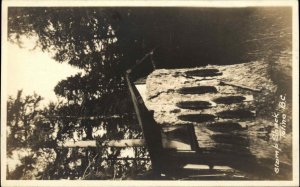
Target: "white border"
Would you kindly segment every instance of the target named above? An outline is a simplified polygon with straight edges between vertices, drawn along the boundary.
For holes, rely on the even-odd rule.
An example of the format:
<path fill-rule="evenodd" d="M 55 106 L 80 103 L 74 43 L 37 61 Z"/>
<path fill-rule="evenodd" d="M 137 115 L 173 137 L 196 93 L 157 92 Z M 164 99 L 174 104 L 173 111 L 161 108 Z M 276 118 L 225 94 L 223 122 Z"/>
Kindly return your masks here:
<path fill-rule="evenodd" d="M 88 0 L 84 1 L 68 0 L 61 1 L 53 0 L 30 0 L 26 1 L 18 0 L 4 0 L 2 3 L 2 18 L 1 43 L 2 49 L 1 62 L 1 125 L 2 123 L 1 134 L 1 186 L 86 186 L 201 186 L 270 186 L 298 186 L 299 182 L 299 127 L 299 118 L 298 114 L 299 110 L 299 43 L 299 17 L 298 3 L 296 0 L 284 1 L 279 1 L 275 0 L 271 1 L 211 1 L 148 1 L 102 1 Z M 6 28 L 7 20 L 7 8 L 10 6 L 28 6 L 32 7 L 47 6 L 61 7 L 70 6 L 82 7 L 93 6 L 115 6 L 122 7 L 126 6 L 130 7 L 145 6 L 152 7 L 156 6 L 171 7 L 242 7 L 265 6 L 291 6 L 293 9 L 293 105 L 293 181 L 98 181 L 82 181 L 78 180 L 74 181 L 58 180 L 45 181 L 27 180 L 6 180 L 6 141 L 5 136 L 6 128 L 6 93 L 7 83 L 4 81 L 7 75 L 7 59 L 6 55 L 7 51 L 7 32 Z"/>
<path fill-rule="evenodd" d="M 45 0 L 26 0 L 28 1 L 20 0 L 4 0 L 3 3 L 6 6 L 18 6 L 16 7 L 27 6 L 33 7 L 44 6 L 64 7 L 68 6 L 79 7 L 98 6 L 102 6 L 107 7 L 111 6 L 130 7 L 146 6 L 151 7 L 161 7 L 159 6 L 168 7 L 239 7 L 260 6 L 296 6 L 298 1 L 294 0 L 250 0 L 201 0 L 202 1 L 188 0 L 185 1 L 181 0 L 143 0 L 145 1 L 137 0 L 110 0 L 112 1 L 104 0 Z"/>

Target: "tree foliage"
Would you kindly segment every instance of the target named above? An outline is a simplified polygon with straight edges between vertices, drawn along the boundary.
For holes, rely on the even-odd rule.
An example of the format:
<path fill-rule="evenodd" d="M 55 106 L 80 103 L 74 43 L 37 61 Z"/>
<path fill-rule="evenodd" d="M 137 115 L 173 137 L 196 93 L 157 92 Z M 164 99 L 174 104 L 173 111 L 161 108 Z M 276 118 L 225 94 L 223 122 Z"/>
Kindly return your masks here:
<path fill-rule="evenodd" d="M 32 139 L 31 135 L 34 130 L 35 124 L 39 119 L 40 112 L 39 106 L 39 102 L 43 99 L 36 94 L 22 98 L 22 90 L 19 90 L 17 96 L 16 100 L 10 97 L 7 103 L 7 124 L 9 132 L 7 140 L 7 143 L 10 145 L 7 151 L 8 155 L 12 155 L 12 150 L 20 148 L 34 145 L 36 140 Z"/>
<path fill-rule="evenodd" d="M 269 54 L 268 52 L 291 47 L 291 7 L 271 7 L 259 8 L 255 7 L 241 8 L 190 8 L 174 7 L 170 8 L 156 7 L 124 7 L 120 8 L 102 7 L 72 8 L 68 7 L 60 8 L 42 8 L 10 8 L 9 13 L 9 38 L 13 41 L 18 41 L 21 35 L 25 34 L 29 36 L 36 34 L 40 36 L 39 41 L 42 48 L 47 49 L 51 48 L 59 49 L 56 54 L 58 60 L 64 59 L 77 66 L 94 69 L 94 65 L 103 61 L 104 64 L 113 66 L 118 63 L 117 71 L 127 69 L 146 53 L 156 48 L 154 56 L 158 68 L 176 68 L 196 66 L 210 64 L 233 64 L 266 58 L 275 54 Z M 102 53 L 98 53 L 97 46 L 100 40 Z M 105 59 L 100 55 L 106 55 Z"/>
<path fill-rule="evenodd" d="M 8 158 L 13 159 L 15 158 L 15 155 L 19 155 L 21 164 L 16 166 L 16 167 L 13 171 L 8 173 L 8 179 L 32 179 L 36 178 L 37 170 L 36 166 L 42 167 L 39 163 L 41 159 L 46 163 L 47 163 L 46 157 L 52 157 L 52 155 L 49 151 L 49 148 L 53 148 L 56 147 L 54 135 L 55 129 L 45 122 L 44 113 L 43 109 L 39 106 L 42 99 L 42 97 L 36 94 L 26 96 L 22 96 L 22 90 L 19 90 L 16 98 L 9 97 L 7 104 L 7 154 Z"/>
<path fill-rule="evenodd" d="M 19 91 L 16 98 L 10 97 L 7 104 L 8 108 L 8 123 L 7 150 L 8 158 L 14 159 L 16 154 L 19 152 L 20 162 L 14 170 L 8 172 L 8 179 L 126 179 L 130 177 L 136 177 L 136 175 L 150 169 L 149 157 L 145 148 L 132 148 L 132 151 L 127 148 L 117 148 L 101 146 L 95 147 L 81 147 L 75 148 L 61 147 L 60 143 L 67 141 L 76 141 L 76 139 L 102 139 L 100 140 L 142 138 L 141 133 L 137 126 L 128 125 L 131 121 L 132 115 L 124 116 L 117 116 L 110 118 L 103 117 L 94 118 L 96 119 L 72 116 L 77 109 L 72 105 L 63 102 L 51 103 L 47 106 L 43 108 L 38 106 L 42 98 L 36 94 L 32 96 L 22 96 L 22 91 Z M 102 135 L 96 135 L 92 133 L 99 128 L 107 132 Z M 131 152 L 135 155 L 130 158 L 122 156 L 123 151 Z M 81 124 L 92 124 L 92 132 L 87 131 L 86 126 Z"/>

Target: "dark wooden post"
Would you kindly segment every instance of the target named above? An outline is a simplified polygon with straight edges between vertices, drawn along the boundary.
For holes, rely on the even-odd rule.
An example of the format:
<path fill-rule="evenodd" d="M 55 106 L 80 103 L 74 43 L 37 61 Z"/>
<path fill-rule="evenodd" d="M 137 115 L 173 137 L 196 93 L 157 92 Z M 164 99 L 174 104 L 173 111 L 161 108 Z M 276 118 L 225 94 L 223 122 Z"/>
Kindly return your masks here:
<path fill-rule="evenodd" d="M 139 124 L 141 127 L 146 144 L 146 145 L 148 149 L 152 164 L 153 172 L 154 176 L 158 178 L 159 178 L 163 170 L 164 162 L 164 153 L 162 145 L 161 129 L 160 128 L 153 118 L 153 113 L 150 112 L 146 107 L 141 96 L 140 95 L 137 89 L 133 84 L 131 81 L 129 76 L 130 72 L 127 72 L 126 77 L 126 79 L 135 110 Z"/>

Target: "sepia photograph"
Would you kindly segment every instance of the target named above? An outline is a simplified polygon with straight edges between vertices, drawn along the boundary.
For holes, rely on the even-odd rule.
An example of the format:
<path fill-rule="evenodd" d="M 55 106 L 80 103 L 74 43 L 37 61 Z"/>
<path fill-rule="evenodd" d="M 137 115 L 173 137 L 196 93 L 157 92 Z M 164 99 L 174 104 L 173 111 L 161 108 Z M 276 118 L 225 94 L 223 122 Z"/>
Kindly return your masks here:
<path fill-rule="evenodd" d="M 205 181 L 207 185 L 256 186 L 299 186 L 299 180 L 299 133 L 298 104 L 299 94 L 298 8 L 296 0 L 276 5 L 276 1 L 269 1 L 265 4 L 234 1 L 231 5 L 216 1 L 207 4 L 167 1 L 163 3 L 140 1 L 126 3 L 85 1 L 76 5 L 77 1 L 64 1 L 60 4 L 49 1 L 33 1 L 27 4 L 19 1 L 4 1 L 2 23 L 1 96 L 1 186 L 48 186 L 69 184 L 85 186 L 102 185 L 135 185 L 203 186 Z"/>

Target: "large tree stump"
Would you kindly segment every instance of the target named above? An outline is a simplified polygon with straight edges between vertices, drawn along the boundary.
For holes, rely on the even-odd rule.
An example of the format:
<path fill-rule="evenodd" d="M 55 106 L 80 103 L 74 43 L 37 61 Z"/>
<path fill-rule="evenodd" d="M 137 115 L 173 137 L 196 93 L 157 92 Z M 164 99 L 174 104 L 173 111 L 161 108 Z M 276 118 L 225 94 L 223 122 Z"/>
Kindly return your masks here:
<path fill-rule="evenodd" d="M 275 94 L 277 87 L 273 82 L 269 74 L 269 68 L 268 64 L 261 62 L 252 62 L 243 64 L 220 66 L 209 65 L 209 66 L 190 69 L 163 69 L 157 70 L 148 76 L 146 83 L 147 89 L 147 99 L 145 102 L 147 108 L 154 111 L 154 120 L 163 127 L 168 126 L 175 126 L 187 124 L 194 124 L 196 136 L 203 157 L 209 162 L 221 164 L 230 166 L 246 172 L 254 178 L 270 178 L 289 179 L 292 177 L 291 172 L 291 132 L 282 128 L 284 126 L 291 126 L 291 116 L 283 117 L 285 110 L 279 110 L 277 101 L 280 96 Z M 279 132 L 280 128 L 282 133 L 286 134 L 278 140 L 275 135 Z M 284 120 L 286 125 L 279 125 Z"/>

